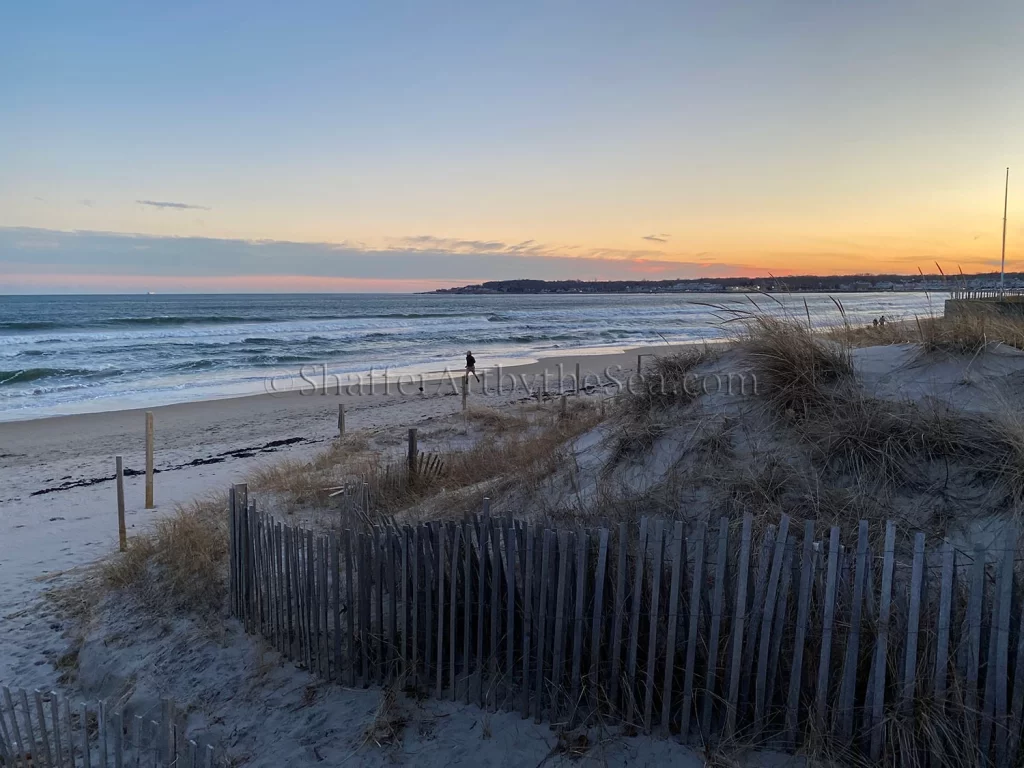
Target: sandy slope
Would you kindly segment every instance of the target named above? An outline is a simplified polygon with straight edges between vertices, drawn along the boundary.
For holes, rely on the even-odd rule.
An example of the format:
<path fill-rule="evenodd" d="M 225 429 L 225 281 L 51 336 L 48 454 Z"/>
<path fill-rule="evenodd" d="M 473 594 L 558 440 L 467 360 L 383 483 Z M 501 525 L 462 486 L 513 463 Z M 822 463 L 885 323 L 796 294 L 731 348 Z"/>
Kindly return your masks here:
<path fill-rule="evenodd" d="M 79 651 L 80 677 L 69 686 L 72 693 L 90 698 L 128 693 L 143 710 L 168 694 L 191 707 L 190 732 L 211 736 L 247 765 L 282 766 L 403 763 L 421 765 L 539 765 L 553 760 L 557 739 L 551 728 L 505 713 L 485 714 L 476 708 L 441 702 L 417 702 L 400 697 L 400 711 L 409 724 L 399 745 L 385 749 L 365 744 L 364 733 L 379 704 L 380 692 L 326 687 L 287 664 L 231 624 L 215 633 L 183 619 L 159 623 L 128 605 L 106 602 L 86 631 L 86 644 L 79 650 L 73 636 L 74 621 L 43 596 L 51 587 L 90 582 L 90 565 L 116 548 L 116 505 L 112 471 L 114 454 L 122 454 L 129 469 L 144 467 L 143 413 L 137 410 L 0 424 L 0 680 L 11 687 L 60 688 L 58 660 L 70 650 Z M 156 510 L 143 510 L 143 478 L 135 475 L 126 479 L 128 535 L 146 529 L 159 514 L 200 495 L 225 489 L 262 462 L 308 456 L 334 439 L 338 397 L 262 396 L 154 408 L 157 440 Z M 461 422 L 460 396 L 440 393 L 383 396 L 345 398 L 348 430 L 393 429 L 401 435 L 410 426 Z M 611 765 L 703 764 L 694 754 L 675 743 L 648 738 L 622 739 L 594 733 L 586 762 Z M 635 369 L 636 352 L 583 358 L 584 370 L 601 371 L 611 364 Z M 474 405 L 509 408 L 529 395 L 521 390 L 473 397 Z M 554 374 L 556 361 L 516 369 L 529 383 L 545 367 Z M 563 359 L 564 370 L 573 371 L 576 358 Z M 763 765 L 766 757 L 758 755 L 750 764 Z M 285 445 L 267 448 L 275 441 L 292 441 Z"/>

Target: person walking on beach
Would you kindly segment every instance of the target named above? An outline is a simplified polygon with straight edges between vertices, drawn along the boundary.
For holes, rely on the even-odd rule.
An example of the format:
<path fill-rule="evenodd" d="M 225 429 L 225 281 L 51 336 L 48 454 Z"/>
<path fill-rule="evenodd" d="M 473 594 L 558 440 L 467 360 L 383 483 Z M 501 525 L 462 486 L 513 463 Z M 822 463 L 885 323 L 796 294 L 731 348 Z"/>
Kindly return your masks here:
<path fill-rule="evenodd" d="M 471 351 L 467 351 L 466 356 L 466 369 L 467 375 L 472 374 L 477 381 L 481 381 L 475 371 L 475 359 Z"/>

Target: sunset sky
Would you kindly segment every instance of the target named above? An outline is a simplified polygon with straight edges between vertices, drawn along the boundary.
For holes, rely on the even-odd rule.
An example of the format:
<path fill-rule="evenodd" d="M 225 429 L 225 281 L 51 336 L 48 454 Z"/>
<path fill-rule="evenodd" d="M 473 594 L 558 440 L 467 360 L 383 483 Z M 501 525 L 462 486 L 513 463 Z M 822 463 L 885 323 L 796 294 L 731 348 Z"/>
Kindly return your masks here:
<path fill-rule="evenodd" d="M 79 291 L 415 290 L 502 278 L 663 278 L 757 274 L 900 272 L 998 270 L 1005 167 L 1011 166 L 1007 269 L 1024 270 L 1024 8 L 1020 0 L 843 2 L 445 2 L 42 2 L 5 3 L 0 25 L 0 293 Z"/>

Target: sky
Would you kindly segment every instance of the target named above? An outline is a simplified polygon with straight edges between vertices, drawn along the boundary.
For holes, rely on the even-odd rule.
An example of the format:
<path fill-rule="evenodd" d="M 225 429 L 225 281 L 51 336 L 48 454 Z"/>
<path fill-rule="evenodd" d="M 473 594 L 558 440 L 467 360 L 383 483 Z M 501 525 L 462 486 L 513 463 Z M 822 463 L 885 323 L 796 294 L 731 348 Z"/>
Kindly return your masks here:
<path fill-rule="evenodd" d="M 183 291 L 409 291 L 506 278 L 655 279 L 769 274 L 925 272 L 990 271 L 999 267 L 1005 168 L 1011 166 L 1007 269 L 1024 269 L 1024 27 L 1024 5 L 1017 0 L 844 2 L 824 0 L 670 1 L 422 2 L 38 2 L 0 5 L 0 293 Z"/>

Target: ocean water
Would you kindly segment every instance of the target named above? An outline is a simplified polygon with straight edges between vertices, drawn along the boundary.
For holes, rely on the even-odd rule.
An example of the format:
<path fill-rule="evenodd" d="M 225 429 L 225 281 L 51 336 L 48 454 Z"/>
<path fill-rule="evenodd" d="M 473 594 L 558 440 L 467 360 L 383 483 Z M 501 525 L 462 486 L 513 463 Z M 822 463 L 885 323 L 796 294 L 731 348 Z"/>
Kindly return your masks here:
<path fill-rule="evenodd" d="M 830 296 L 823 294 L 753 296 L 722 294 L 449 296 L 445 295 L 260 295 L 0 296 L 0 420 L 137 407 L 264 392 L 268 377 L 295 376 L 302 368 L 343 375 L 385 369 L 395 373 L 419 373 L 461 368 L 466 350 L 473 349 L 479 367 L 526 362 L 563 351 L 615 351 L 638 345 L 721 339 L 737 315 L 749 311 L 788 312 L 803 318 L 808 310 L 814 323 L 836 321 L 839 313 Z M 919 293 L 868 293 L 838 295 L 851 322 L 867 322 L 882 313 L 893 319 L 941 311 L 942 298 Z"/>

